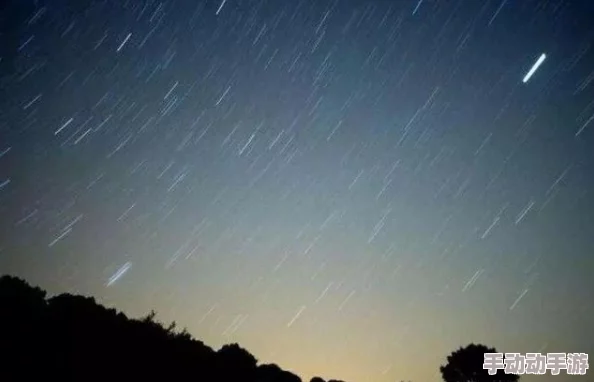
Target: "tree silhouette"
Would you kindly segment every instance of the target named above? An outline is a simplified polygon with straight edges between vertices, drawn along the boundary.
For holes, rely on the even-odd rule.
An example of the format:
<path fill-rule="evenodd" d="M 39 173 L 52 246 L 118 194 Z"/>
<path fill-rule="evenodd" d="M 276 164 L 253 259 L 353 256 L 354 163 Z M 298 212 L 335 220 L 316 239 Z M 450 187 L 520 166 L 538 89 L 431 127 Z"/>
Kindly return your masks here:
<path fill-rule="evenodd" d="M 253 355 L 246 350 L 240 347 L 236 342 L 232 344 L 228 344 L 223 346 L 217 353 L 222 359 L 227 360 L 234 363 L 237 368 L 248 370 L 256 367 L 258 361 Z"/>
<path fill-rule="evenodd" d="M 503 370 L 498 370 L 496 375 L 489 375 L 487 370 L 483 368 L 484 358 L 484 353 L 496 353 L 496 348 L 488 348 L 487 346 L 479 344 L 471 344 L 463 348 L 461 348 L 451 353 L 447 358 L 447 364 L 440 367 L 442 377 L 445 382 L 514 382 L 519 380 L 519 375 L 505 374 Z"/>
<path fill-rule="evenodd" d="M 18 374 L 23 380 L 37 377 L 35 371 L 27 368 L 26 358 L 29 356 L 40 361 L 37 366 L 44 367 L 43 358 L 46 349 L 35 345 L 44 334 L 41 325 L 46 321 L 46 308 L 45 291 L 30 286 L 24 281 L 15 277 L 5 276 L 0 279 L 0 341 L 2 345 L 3 353 L 0 370 L 0 380 L 14 380 Z M 4 365 L 9 365 L 12 370 L 8 370 Z M 17 374 L 18 369 L 23 370 Z"/>
<path fill-rule="evenodd" d="M 166 326 L 157 320 L 155 311 L 139 319 L 132 319 L 114 309 L 109 309 L 97 303 L 94 298 L 67 294 L 46 298 L 46 292 L 15 277 L 3 276 L 0 280 L 0 339 L 4 351 L 0 369 L 0 381 L 58 380 L 63 381 L 122 381 L 127 380 L 162 381 L 211 380 L 221 382 L 302 382 L 298 376 L 273 364 L 259 365 L 255 356 L 237 344 L 226 345 L 216 351 L 195 339 L 185 329 L 178 331 L 174 322 Z"/>
<path fill-rule="evenodd" d="M 257 382 L 274 382 L 278 381 L 289 382 L 301 382 L 301 379 L 296 375 L 290 372 L 281 369 L 278 365 L 274 364 L 267 364 L 263 365 L 260 365 L 257 370 Z"/>
<path fill-rule="evenodd" d="M 256 357 L 236 343 L 225 345 L 216 351 L 196 339 L 185 329 L 178 331 L 175 322 L 166 325 L 158 321 L 154 311 L 138 319 L 132 319 L 114 309 L 104 307 L 91 297 L 62 294 L 48 298 L 43 290 L 15 277 L 1 276 L 0 281 L 0 341 L 4 350 L 0 370 L 0 381 L 58 380 L 63 381 L 108 381 L 140 380 L 145 381 L 210 380 L 220 382 L 302 382 L 298 376 L 273 364 L 259 365 Z M 518 381 L 518 375 L 506 375 L 502 371 L 492 377 L 483 369 L 484 353 L 497 351 L 482 345 L 471 344 L 452 353 L 447 359 L 448 363 L 440 368 L 443 378 L 447 382 L 471 382 Z M 309 382 L 326 382 L 320 377 L 313 377 Z M 343 382 L 331 379 L 327 382 Z"/>

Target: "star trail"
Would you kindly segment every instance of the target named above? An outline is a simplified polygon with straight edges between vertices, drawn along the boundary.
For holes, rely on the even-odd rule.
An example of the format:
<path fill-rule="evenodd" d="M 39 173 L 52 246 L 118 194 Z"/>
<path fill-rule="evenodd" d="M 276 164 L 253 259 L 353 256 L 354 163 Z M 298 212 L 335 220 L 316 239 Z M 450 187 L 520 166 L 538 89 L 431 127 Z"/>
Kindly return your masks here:
<path fill-rule="evenodd" d="M 0 4 L 0 271 L 23 277 L 53 293 L 83 293 L 138 318 L 154 309 L 161 321 L 175 321 L 212 348 L 236 341 L 263 362 L 272 362 L 309 380 L 314 375 L 353 382 L 440 381 L 439 366 L 453 349 L 477 341 L 507 352 L 594 352 L 592 341 L 594 245 L 594 6 L 591 1 L 349 0 L 69 1 L 10 1 Z M 559 380 L 549 376 L 522 376 L 523 381 Z"/>

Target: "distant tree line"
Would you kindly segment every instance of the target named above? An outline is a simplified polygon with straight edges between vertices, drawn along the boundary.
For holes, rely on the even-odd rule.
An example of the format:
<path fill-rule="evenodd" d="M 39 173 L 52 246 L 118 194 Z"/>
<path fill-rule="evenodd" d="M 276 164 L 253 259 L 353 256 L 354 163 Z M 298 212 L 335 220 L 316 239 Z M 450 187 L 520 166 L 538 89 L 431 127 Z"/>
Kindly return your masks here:
<path fill-rule="evenodd" d="M 195 339 L 185 330 L 176 330 L 175 322 L 167 327 L 156 321 L 154 311 L 142 319 L 132 319 L 114 309 L 105 308 L 90 297 L 62 294 L 48 299 L 43 290 L 15 277 L 3 275 L 0 279 L 0 381 L 167 381 L 258 382 L 301 382 L 300 377 L 273 364 L 258 364 L 258 360 L 250 353 L 236 344 L 225 345 L 216 351 Z M 502 375 L 490 376 L 482 368 L 482 353 L 486 348 L 473 346 L 453 353 L 448 359 L 448 364 L 440 369 L 445 381 L 516 381 L 518 376 Z M 321 377 L 313 377 L 310 382 L 325 382 Z M 327 382 L 342 382 L 335 379 Z"/>

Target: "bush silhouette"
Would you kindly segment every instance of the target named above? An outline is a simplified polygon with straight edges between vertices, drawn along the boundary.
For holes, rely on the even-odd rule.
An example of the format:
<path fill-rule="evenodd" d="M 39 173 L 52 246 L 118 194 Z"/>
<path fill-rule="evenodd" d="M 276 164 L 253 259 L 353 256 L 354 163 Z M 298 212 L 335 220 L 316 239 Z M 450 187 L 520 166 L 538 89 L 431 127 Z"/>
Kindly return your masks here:
<path fill-rule="evenodd" d="M 36 287 L 32 287 L 22 280 L 11 276 L 2 276 L 0 280 L 0 341 L 3 353 L 0 381 L 58 380 L 63 381 L 166 381 L 185 380 L 235 382 L 302 382 L 299 377 L 273 364 L 259 366 L 255 357 L 237 344 L 225 345 L 217 352 L 194 338 L 185 330 L 177 331 L 175 323 L 165 326 L 156 320 L 154 311 L 140 319 L 131 319 L 114 309 L 107 309 L 96 302 L 93 298 L 63 294 L 47 299 L 44 291 Z"/>
<path fill-rule="evenodd" d="M 266 364 L 258 367 L 258 372 L 257 370 L 258 378 L 257 377 L 258 382 L 270 382 L 283 380 L 281 381 L 285 382 L 301 382 L 300 377 L 290 372 L 280 369 L 280 367 L 275 364 Z"/>
<path fill-rule="evenodd" d="M 451 353 L 447 358 L 447 364 L 440 367 L 442 377 L 445 382 L 493 382 L 497 381 L 504 382 L 513 382 L 519 380 L 519 375 L 505 374 L 503 370 L 498 370 L 497 374 L 493 375 L 489 375 L 487 370 L 483 369 L 484 357 L 484 353 L 493 353 L 498 352 L 493 348 L 488 348 L 487 346 L 479 344 L 471 344 L 463 348 L 461 348 Z"/>
<path fill-rule="evenodd" d="M 132 319 L 114 309 L 109 309 L 97 303 L 94 298 L 64 294 L 48 298 L 45 291 L 37 287 L 33 287 L 21 279 L 3 275 L 0 279 L 0 340 L 3 355 L 0 367 L 0 381 L 22 381 L 45 380 L 74 381 L 166 381 L 185 380 L 228 382 L 301 382 L 300 377 L 273 364 L 259 365 L 256 357 L 235 343 L 225 345 L 216 351 L 191 336 L 185 329 L 177 330 L 175 322 L 167 326 L 157 321 L 154 311 L 139 319 Z M 443 378 L 447 382 L 517 381 L 519 376 L 500 373 L 491 377 L 483 367 L 483 353 L 496 351 L 483 345 L 471 344 L 452 353 L 447 359 L 448 363 L 440 368 Z M 309 382 L 326 382 L 320 377 L 313 377 Z M 343 382 L 331 379 L 327 382 Z"/>

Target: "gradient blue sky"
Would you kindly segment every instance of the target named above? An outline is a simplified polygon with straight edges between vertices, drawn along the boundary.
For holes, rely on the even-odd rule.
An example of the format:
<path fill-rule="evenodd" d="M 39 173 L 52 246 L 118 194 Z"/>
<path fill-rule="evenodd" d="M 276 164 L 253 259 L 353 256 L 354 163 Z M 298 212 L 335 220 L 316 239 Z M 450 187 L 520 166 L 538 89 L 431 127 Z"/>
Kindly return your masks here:
<path fill-rule="evenodd" d="M 594 8 L 589 1 L 163 1 L 132 1 L 21 1 L 4 13 L 0 70 L 0 271 L 21 276 L 53 293 L 70 292 L 89 294 L 136 317 L 155 309 L 163 322 L 174 320 L 213 348 L 237 341 L 262 361 L 276 363 L 308 380 L 313 375 L 356 382 L 401 380 L 440 381 L 439 366 L 453 349 L 477 341 L 507 352 L 593 352 L 592 331 L 594 171 Z M 525 84 L 523 78 L 542 52 L 548 58 Z M 568 377 L 525 377 L 526 381 L 575 380 Z"/>

